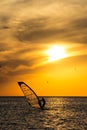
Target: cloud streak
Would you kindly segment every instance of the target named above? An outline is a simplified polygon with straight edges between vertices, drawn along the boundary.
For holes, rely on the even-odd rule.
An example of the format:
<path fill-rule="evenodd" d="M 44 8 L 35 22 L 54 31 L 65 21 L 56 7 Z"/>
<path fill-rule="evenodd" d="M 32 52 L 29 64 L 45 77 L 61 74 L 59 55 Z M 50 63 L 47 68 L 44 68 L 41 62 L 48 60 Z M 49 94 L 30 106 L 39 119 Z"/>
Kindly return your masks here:
<path fill-rule="evenodd" d="M 53 42 L 54 40 L 56 41 L 60 41 L 64 40 L 63 41 L 79 43 L 87 43 L 86 32 L 87 34 L 87 18 L 81 18 L 69 21 L 66 22 L 68 23 L 61 23 L 61 24 L 60 26 L 60 21 L 58 24 L 58 20 L 56 24 L 55 20 L 50 20 L 50 18 L 41 18 L 39 19 L 34 19 L 26 21 L 20 24 L 19 25 L 16 30 L 15 29 L 14 35 L 19 41 L 24 42 L 28 41 L 34 43 L 40 42 L 42 43 L 44 41 L 49 41 L 50 43 L 51 39 Z"/>

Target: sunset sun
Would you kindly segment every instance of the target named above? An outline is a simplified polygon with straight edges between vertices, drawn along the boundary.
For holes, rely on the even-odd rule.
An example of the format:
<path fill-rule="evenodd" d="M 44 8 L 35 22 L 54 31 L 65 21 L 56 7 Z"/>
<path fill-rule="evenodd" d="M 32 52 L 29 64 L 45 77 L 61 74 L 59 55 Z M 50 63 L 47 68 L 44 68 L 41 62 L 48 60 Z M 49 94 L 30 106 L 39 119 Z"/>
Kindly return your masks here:
<path fill-rule="evenodd" d="M 49 49 L 47 51 L 48 57 L 48 61 L 51 62 L 57 60 L 59 60 L 63 58 L 67 57 L 67 55 L 65 51 L 65 48 L 63 46 L 59 46 L 55 45 L 56 46 L 53 46 Z"/>

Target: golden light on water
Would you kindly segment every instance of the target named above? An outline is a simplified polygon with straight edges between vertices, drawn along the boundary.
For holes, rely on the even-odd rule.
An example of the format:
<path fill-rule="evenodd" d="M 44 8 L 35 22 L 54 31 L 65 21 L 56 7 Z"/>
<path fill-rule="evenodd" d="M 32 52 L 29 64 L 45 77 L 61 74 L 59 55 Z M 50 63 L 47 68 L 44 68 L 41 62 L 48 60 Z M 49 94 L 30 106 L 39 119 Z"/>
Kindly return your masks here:
<path fill-rule="evenodd" d="M 64 59 L 62 58 L 68 57 L 68 54 L 66 52 L 64 47 L 63 46 L 59 46 L 55 45 L 56 46 L 53 46 L 49 49 L 47 51 L 48 58 L 48 62 L 51 62 L 57 60 Z"/>

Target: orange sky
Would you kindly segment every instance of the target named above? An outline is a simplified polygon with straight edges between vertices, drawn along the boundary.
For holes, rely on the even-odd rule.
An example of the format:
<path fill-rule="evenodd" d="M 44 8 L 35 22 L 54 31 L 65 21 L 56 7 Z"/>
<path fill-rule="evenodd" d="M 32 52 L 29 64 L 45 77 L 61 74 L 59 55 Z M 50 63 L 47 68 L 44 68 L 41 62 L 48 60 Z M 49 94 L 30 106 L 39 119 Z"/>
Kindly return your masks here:
<path fill-rule="evenodd" d="M 29 1 L 25 0 L 25 1 L 19 0 L 21 1 L 11 0 L 4 0 L 0 2 L 0 96 L 14 96 L 12 95 L 18 96 L 23 95 L 17 83 L 19 81 L 23 81 L 32 87 L 38 95 L 51 96 L 87 96 L 87 38 L 87 1 L 85 0 L 82 1 L 76 0 L 67 1 L 63 0 L 59 1 L 55 0 L 46 0 L 42 1 L 38 0 L 37 1 L 33 0 Z M 50 54 L 47 53 L 53 46 L 60 47 L 60 50 L 56 50 Z M 64 55 L 61 49 L 62 46 L 64 49 Z"/>

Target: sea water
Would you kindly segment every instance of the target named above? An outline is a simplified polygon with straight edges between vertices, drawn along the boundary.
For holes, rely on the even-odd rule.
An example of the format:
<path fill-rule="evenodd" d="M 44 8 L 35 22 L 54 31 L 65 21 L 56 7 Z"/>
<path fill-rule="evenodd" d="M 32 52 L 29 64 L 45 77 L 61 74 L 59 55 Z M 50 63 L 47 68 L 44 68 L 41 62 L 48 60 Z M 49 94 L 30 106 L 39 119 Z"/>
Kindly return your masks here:
<path fill-rule="evenodd" d="M 46 105 L 44 110 L 41 110 L 37 108 L 33 108 L 29 106 L 25 98 L 23 97 L 0 97 L 0 130 L 87 130 L 87 97 L 44 97 L 46 101 Z"/>

